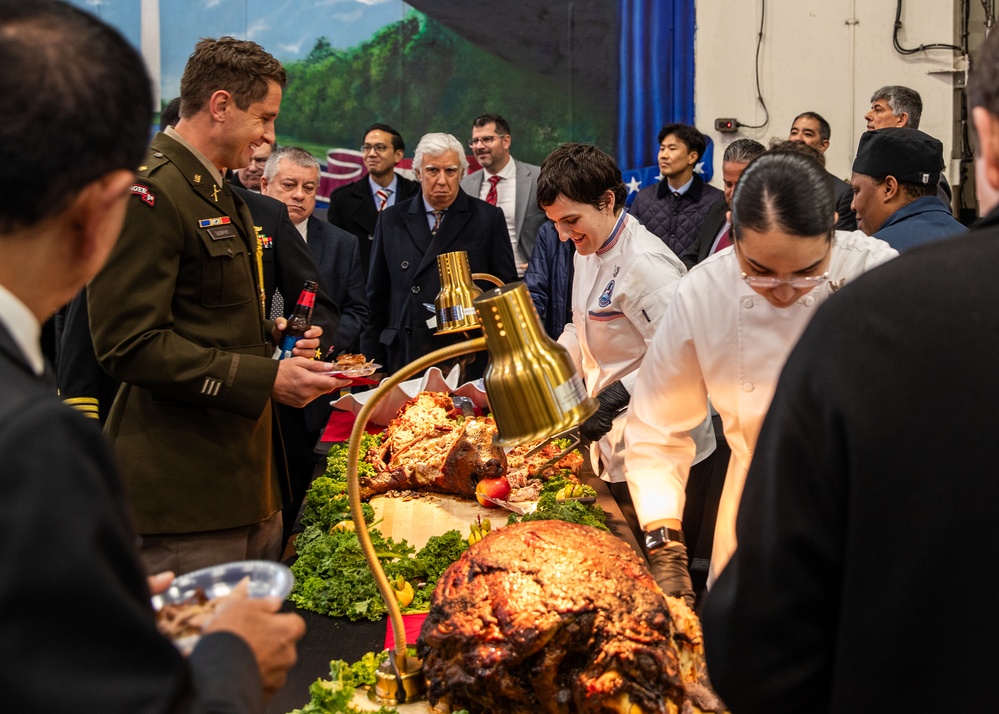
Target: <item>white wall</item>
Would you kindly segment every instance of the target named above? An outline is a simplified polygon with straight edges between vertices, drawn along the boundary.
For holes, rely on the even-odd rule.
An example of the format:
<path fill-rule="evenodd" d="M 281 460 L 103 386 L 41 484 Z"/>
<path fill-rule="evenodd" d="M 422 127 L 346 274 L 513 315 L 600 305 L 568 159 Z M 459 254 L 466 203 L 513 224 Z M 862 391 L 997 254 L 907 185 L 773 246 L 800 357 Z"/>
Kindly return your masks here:
<path fill-rule="evenodd" d="M 756 97 L 754 61 L 762 0 L 697 0 L 695 103 L 696 125 L 715 140 L 715 176 L 720 176 L 723 149 L 736 138 L 749 137 L 766 144 L 772 136 L 786 140 L 793 118 L 804 110 L 816 111 L 828 120 L 833 130 L 826 158 L 829 171 L 848 180 L 859 136 L 865 131 L 864 113 L 868 110 L 872 92 L 885 84 L 901 84 L 919 91 L 925 107 L 919 129 L 943 141 L 950 182 L 957 183 L 958 175 L 954 152 L 956 127 L 960 114 L 954 74 L 927 74 L 931 71 L 952 69 L 957 53 L 938 49 L 904 57 L 893 49 L 892 36 L 897 0 L 767 0 L 760 63 L 761 91 L 771 116 L 764 129 L 741 129 L 736 133 L 721 134 L 714 131 L 715 117 L 733 117 L 745 124 L 761 124 L 766 116 Z M 904 48 L 931 43 L 957 44 L 960 27 L 957 11 L 960 0 L 904 0 L 900 41 Z"/>

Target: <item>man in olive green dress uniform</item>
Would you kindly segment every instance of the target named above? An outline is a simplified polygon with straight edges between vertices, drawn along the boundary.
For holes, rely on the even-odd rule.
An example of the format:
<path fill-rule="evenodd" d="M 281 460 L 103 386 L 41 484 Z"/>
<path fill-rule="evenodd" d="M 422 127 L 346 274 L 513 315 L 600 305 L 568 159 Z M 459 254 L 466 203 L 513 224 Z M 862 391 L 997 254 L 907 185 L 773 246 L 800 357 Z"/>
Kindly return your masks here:
<path fill-rule="evenodd" d="M 280 556 L 281 543 L 280 445 L 272 431 L 272 399 L 298 407 L 347 383 L 329 376 L 329 364 L 305 358 L 319 345 L 320 328 L 313 328 L 299 344 L 295 358 L 273 361 L 274 325 L 264 319 L 259 245 L 249 210 L 224 181 L 225 170 L 245 167 L 257 146 L 274 141 L 274 127 L 286 78 L 282 65 L 256 43 L 227 38 L 199 41 L 181 79 L 181 119 L 176 126 L 156 135 L 133 187 L 123 233 L 107 264 L 89 286 L 90 319 L 96 353 L 104 369 L 123 382 L 105 428 L 124 475 L 141 542 L 142 557 L 150 573 L 168 569 L 180 573 L 227 561 Z"/>

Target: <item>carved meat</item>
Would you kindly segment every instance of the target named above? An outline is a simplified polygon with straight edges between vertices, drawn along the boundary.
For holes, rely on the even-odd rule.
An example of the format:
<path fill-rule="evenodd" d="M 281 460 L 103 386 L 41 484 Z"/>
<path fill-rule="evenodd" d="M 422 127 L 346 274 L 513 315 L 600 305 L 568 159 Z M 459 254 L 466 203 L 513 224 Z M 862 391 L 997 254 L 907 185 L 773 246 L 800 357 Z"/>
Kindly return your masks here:
<path fill-rule="evenodd" d="M 503 449 L 492 444 L 492 437 L 496 430 L 494 420 L 486 417 L 463 417 L 456 413 L 450 397 L 442 393 L 421 392 L 402 407 L 398 416 L 389 423 L 380 450 L 368 454 L 367 459 L 375 468 L 376 476 L 360 478 L 361 496 L 365 498 L 393 490 L 433 491 L 474 497 L 476 485 L 480 479 L 500 477 L 507 472 L 507 460 Z"/>
<path fill-rule="evenodd" d="M 665 597 L 636 553 L 614 536 L 593 528 L 556 521 L 538 521 L 504 526 L 470 548 L 440 578 L 416 648 L 423 659 L 431 703 L 444 702 L 451 711 L 466 708 L 473 714 L 488 712 L 553 714 L 615 712 L 625 714 L 721 711 L 723 707 L 707 685 L 698 619 L 681 600 Z"/>
<path fill-rule="evenodd" d="M 542 471 L 541 465 L 562 450 L 552 443 L 528 459 L 524 457 L 534 444 L 519 445 L 507 452 L 491 443 L 497 427 L 491 417 L 465 417 L 455 407 L 449 395 L 443 393 L 421 392 L 403 405 L 398 414 L 387 426 L 381 447 L 370 450 L 365 459 L 375 470 L 374 476 L 360 476 L 361 498 L 396 490 L 431 491 L 473 497 L 478 480 L 506 476 L 512 486 L 511 501 L 536 499 L 542 482 L 567 468 L 575 478 L 582 465 L 582 456 L 576 450 Z"/>

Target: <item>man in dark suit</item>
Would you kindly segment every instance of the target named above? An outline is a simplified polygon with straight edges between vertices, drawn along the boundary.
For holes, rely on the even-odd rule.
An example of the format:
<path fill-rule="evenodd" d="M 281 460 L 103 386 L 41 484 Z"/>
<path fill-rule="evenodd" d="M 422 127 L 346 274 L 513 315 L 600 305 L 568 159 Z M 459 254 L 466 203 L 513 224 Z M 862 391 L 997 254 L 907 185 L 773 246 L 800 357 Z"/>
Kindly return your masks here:
<path fill-rule="evenodd" d="M 808 111 L 797 116 L 794 120 L 789 134 L 788 141 L 805 143 L 824 155 L 829 146 L 831 134 L 831 128 L 827 120 L 816 112 Z M 853 194 L 849 183 L 827 171 L 834 182 L 838 220 L 834 227 L 838 230 L 852 231 L 857 230 L 857 221 L 856 216 L 851 206 Z"/>
<path fill-rule="evenodd" d="M 376 222 L 381 211 L 411 198 L 419 193 L 419 184 L 395 173 L 395 167 L 403 157 L 405 145 L 400 134 L 389 125 L 377 123 L 370 126 L 365 132 L 361 150 L 368 175 L 355 182 L 339 188 L 331 194 L 327 216 L 330 223 L 355 235 L 358 239 L 363 276 L 367 279 Z"/>
<path fill-rule="evenodd" d="M 464 178 L 460 185 L 468 194 L 482 199 L 501 208 L 504 212 L 519 276 L 524 276 L 540 228 L 547 218 L 537 203 L 537 181 L 540 168 L 522 161 L 514 160 L 510 153 L 511 137 L 510 126 L 504 118 L 496 114 L 484 114 L 474 120 L 472 126 L 472 138 L 469 143 L 476 159 L 483 168 Z"/>
<path fill-rule="evenodd" d="M 282 147 L 274 152 L 265 167 L 262 182 L 262 198 L 273 198 L 284 203 L 295 230 L 289 238 L 308 250 L 320 274 L 320 287 L 329 292 L 341 309 L 341 320 L 331 342 L 333 353 L 359 351 L 360 334 L 369 316 L 357 239 L 354 235 L 320 220 L 313 215 L 321 168 L 315 157 L 299 147 Z M 332 410 L 329 398 L 315 400 L 301 410 L 281 405 L 279 411 L 291 478 L 292 499 L 285 509 L 285 528 L 287 533 L 298 512 L 311 479 L 317 458 L 314 449 Z M 293 305 L 289 302 L 286 310 L 291 311 Z"/>
<path fill-rule="evenodd" d="M 733 142 L 725 149 L 722 168 L 724 201 L 719 201 L 712 205 L 705 216 L 704 221 L 694 242 L 680 257 L 688 269 L 714 253 L 732 244 L 728 215 L 736 184 L 749 162 L 767 149 L 761 144 L 751 139 L 743 138 Z"/>
<path fill-rule="evenodd" d="M 208 625 L 191 655 L 185 657 L 157 631 L 149 594 L 166 588 L 170 576 L 147 579 L 134 547 L 135 535 L 119 475 L 97 425 L 60 403 L 45 368 L 38 337 L 41 323 L 72 297 L 99 270 L 119 236 L 136 168 L 145 151 L 152 106 L 150 83 L 141 59 L 121 35 L 81 10 L 48 0 L 0 0 L 0 23 L 5 71 L 0 79 L 0 90 L 8 101 L 0 109 L 0 143 L 6 148 L 0 176 L 6 198 L 0 210 L 0 349 L 0 539 L 4 558 L 0 581 L 0 641 L 16 649 L 0 672 L 5 709 L 27 712 L 63 696 L 77 712 L 262 711 L 263 694 L 279 688 L 295 658 L 295 643 L 305 629 L 298 615 L 276 613 L 281 604 L 273 599 L 233 598 Z M 93 122 L 94 106 L 101 107 L 103 121 Z M 63 694 L 53 693 L 54 676 Z M 78 160 L 65 165 L 70 153 Z M 59 171 L 38 170 L 58 165 Z"/>
<path fill-rule="evenodd" d="M 504 216 L 501 210 L 463 192 L 458 184 L 468 168 L 462 144 L 450 134 L 430 133 L 422 138 L 415 152 L 414 167 L 422 187 L 421 195 L 386 210 L 379 219 L 376 229 L 367 287 L 371 318 L 361 340 L 364 354 L 380 363 L 391 373 L 418 357 L 446 345 L 463 340 L 461 336 L 435 336 L 434 301 L 441 288 L 436 259 L 442 253 L 466 250 L 471 272 L 491 274 L 504 281 L 516 280 L 517 274 Z M 475 378 L 480 369 L 478 361 L 465 376 Z"/>

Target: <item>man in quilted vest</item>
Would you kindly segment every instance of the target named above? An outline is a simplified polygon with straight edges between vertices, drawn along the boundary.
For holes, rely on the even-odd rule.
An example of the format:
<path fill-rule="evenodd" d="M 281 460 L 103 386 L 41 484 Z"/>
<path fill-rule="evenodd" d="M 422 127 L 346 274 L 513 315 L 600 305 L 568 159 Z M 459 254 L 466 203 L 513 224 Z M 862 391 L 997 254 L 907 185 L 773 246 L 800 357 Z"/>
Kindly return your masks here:
<path fill-rule="evenodd" d="M 658 161 L 662 178 L 659 184 L 648 187 L 639 191 L 629 212 L 641 221 L 647 229 L 656 235 L 678 256 L 683 254 L 696 239 L 707 212 L 714 203 L 725 198 L 721 189 L 705 184 L 696 169 L 706 148 L 706 139 L 694 126 L 679 124 L 667 124 L 660 131 Z"/>

